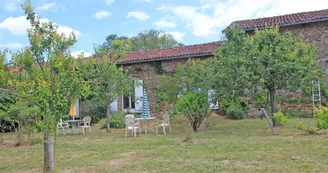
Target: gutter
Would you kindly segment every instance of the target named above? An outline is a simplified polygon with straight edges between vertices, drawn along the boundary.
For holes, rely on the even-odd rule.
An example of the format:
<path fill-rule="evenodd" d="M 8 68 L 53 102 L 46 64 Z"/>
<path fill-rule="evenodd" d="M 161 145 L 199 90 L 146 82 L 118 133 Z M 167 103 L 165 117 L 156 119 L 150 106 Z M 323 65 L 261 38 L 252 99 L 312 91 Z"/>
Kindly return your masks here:
<path fill-rule="evenodd" d="M 300 22 L 294 23 L 284 24 L 280 24 L 280 25 L 278 24 L 269 26 L 267 27 L 272 27 L 279 25 L 279 28 L 280 27 L 285 27 L 299 25 L 304 24 L 315 23 L 319 22 L 328 21 L 328 18 L 322 18 L 324 19 L 319 19 L 307 21 Z M 253 28 L 255 27 L 251 28 L 242 29 L 245 31 L 252 31 L 256 29 L 262 29 L 266 27 L 261 27 L 255 28 L 257 27 Z"/>
<path fill-rule="evenodd" d="M 189 58 L 193 58 L 207 56 L 212 56 L 215 54 L 211 53 L 207 53 L 205 54 L 189 55 L 179 56 L 175 57 L 163 58 L 152 59 L 146 60 L 133 61 L 129 62 L 121 62 L 116 64 L 118 65 L 122 65 L 131 64 L 142 63 L 149 62 L 158 61 L 171 60 L 182 59 Z"/>

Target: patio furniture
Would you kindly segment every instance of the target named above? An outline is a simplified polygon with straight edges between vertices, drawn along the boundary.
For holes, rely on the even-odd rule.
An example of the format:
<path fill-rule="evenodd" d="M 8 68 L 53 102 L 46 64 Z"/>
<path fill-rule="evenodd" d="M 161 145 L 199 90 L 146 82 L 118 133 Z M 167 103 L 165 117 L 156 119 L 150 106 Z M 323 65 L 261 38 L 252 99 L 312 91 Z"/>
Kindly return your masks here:
<path fill-rule="evenodd" d="M 169 128 L 170 134 L 171 132 L 171 128 L 169 120 L 170 120 L 170 115 L 168 113 L 164 113 L 166 114 L 163 114 L 163 120 L 159 120 L 160 123 L 157 123 L 156 130 L 156 135 L 158 132 L 158 127 L 162 127 L 163 129 L 163 133 L 166 134 L 166 130 L 165 129 L 167 125 Z"/>
<path fill-rule="evenodd" d="M 87 133 L 85 131 L 86 128 L 89 128 L 91 134 L 91 117 L 89 116 L 87 116 L 83 118 L 82 121 L 78 122 L 78 127 L 81 128 L 82 128 L 83 134 Z"/>
<path fill-rule="evenodd" d="M 129 115 L 125 116 L 125 123 L 126 129 L 125 136 L 126 138 L 129 130 L 131 135 L 132 133 L 134 136 L 135 137 L 136 137 L 136 133 L 138 129 L 140 137 L 141 135 L 140 124 L 138 120 L 136 123 L 136 119 L 135 119 L 133 114 L 131 117 L 131 114 L 127 114 Z"/>
<path fill-rule="evenodd" d="M 70 133 L 73 134 L 78 134 L 79 133 L 78 128 L 78 123 L 83 121 L 81 120 L 67 120 L 63 122 L 70 124 L 68 123 L 71 123 L 71 128 Z"/>
<path fill-rule="evenodd" d="M 69 129 L 69 124 L 65 122 L 61 121 L 63 120 L 61 118 L 59 122 L 57 122 L 56 134 L 58 137 L 58 131 L 61 130 L 63 135 L 65 135 L 65 128 Z"/>
<path fill-rule="evenodd" d="M 147 117 L 143 118 L 136 118 L 136 120 L 139 120 L 137 121 L 142 122 L 141 130 L 144 129 L 145 133 L 146 134 L 147 134 L 147 130 L 153 131 L 156 132 L 156 130 L 157 122 L 151 124 L 149 123 L 152 121 L 156 121 L 156 118 L 157 117 Z M 151 128 L 151 125 L 153 124 L 155 125 L 155 128 Z"/>

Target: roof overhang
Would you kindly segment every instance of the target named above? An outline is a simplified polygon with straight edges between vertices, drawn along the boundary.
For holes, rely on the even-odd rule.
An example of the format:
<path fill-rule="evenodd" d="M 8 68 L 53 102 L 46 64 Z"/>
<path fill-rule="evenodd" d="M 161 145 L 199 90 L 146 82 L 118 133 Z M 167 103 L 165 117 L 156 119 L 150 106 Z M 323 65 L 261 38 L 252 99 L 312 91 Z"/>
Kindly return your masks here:
<path fill-rule="evenodd" d="M 118 65 L 125 65 L 130 64 L 143 63 L 147 62 L 162 61 L 172 60 L 183 59 L 189 58 L 206 57 L 212 56 L 215 54 L 211 53 L 205 53 L 207 54 L 202 54 L 188 55 L 172 57 L 163 58 L 159 58 L 144 60 L 135 61 L 127 62 L 122 62 L 116 64 Z"/>
<path fill-rule="evenodd" d="M 283 24 L 278 25 L 280 27 L 285 27 L 299 25 L 303 24 L 307 24 L 321 22 L 328 21 L 328 18 L 321 18 L 323 19 L 319 19 L 306 21 L 293 23 Z M 266 27 L 264 26 L 260 27 L 250 28 L 242 29 L 245 31 L 254 31 L 256 29 L 262 29 Z M 271 25 L 269 26 L 267 27 L 273 27 L 278 26 L 276 25 Z"/>

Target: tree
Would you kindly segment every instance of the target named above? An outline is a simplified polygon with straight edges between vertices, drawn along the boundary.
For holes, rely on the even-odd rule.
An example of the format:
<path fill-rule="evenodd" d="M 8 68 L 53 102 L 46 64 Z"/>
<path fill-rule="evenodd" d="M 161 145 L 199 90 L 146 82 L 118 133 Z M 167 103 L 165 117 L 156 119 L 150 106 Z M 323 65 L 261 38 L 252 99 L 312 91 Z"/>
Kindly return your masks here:
<path fill-rule="evenodd" d="M 128 78 L 127 73 L 125 73 L 122 68 L 118 68 L 116 62 L 123 58 L 129 49 L 131 45 L 131 41 L 127 39 L 116 39 L 116 35 L 114 35 L 107 40 L 111 40 L 109 45 L 105 47 L 95 47 L 96 55 L 101 56 L 100 61 L 93 66 L 86 72 L 86 78 L 93 82 L 92 89 L 92 97 L 91 102 L 95 102 L 99 104 L 97 105 L 106 107 L 106 112 L 107 122 L 106 131 L 110 133 L 110 121 L 111 117 L 110 112 L 111 111 L 110 104 L 121 95 L 127 93 L 131 90 L 132 81 Z"/>
<path fill-rule="evenodd" d="M 212 91 L 214 79 L 215 75 L 213 66 L 211 64 L 215 62 L 214 59 L 201 60 L 191 59 L 186 62 L 186 63 L 182 65 L 177 67 L 175 73 L 171 76 L 166 76 L 164 75 L 160 77 L 161 85 L 161 90 L 164 95 L 164 100 L 171 104 L 177 104 L 180 100 L 179 96 L 181 96 L 194 91 L 199 91 L 206 92 L 206 104 L 211 104 L 215 105 L 217 101 L 216 93 L 210 91 Z M 212 111 L 208 111 L 203 115 L 206 120 L 207 126 L 210 124 L 208 118 L 211 112 Z M 211 92 L 211 95 L 207 94 Z M 206 108 L 209 109 L 209 106 Z"/>
<path fill-rule="evenodd" d="M 270 94 L 270 103 L 272 115 L 277 112 L 276 90 L 286 89 L 295 90 L 305 85 L 309 85 L 311 79 L 316 79 L 317 73 L 319 70 L 315 60 L 315 47 L 311 44 L 306 43 L 302 38 L 298 38 L 294 39 L 290 33 L 279 33 L 279 28 L 270 28 L 272 29 L 256 30 L 254 36 L 248 37 L 245 32 L 237 29 L 234 29 L 227 31 L 226 36 L 228 40 L 222 43 L 222 46 L 217 49 L 215 53 L 217 61 L 217 84 L 216 91 L 226 91 L 231 89 L 236 93 L 237 90 L 239 95 L 245 95 L 245 91 L 255 91 L 259 88 L 266 89 Z M 276 120 L 273 125 L 277 125 Z M 230 85 L 223 84 L 225 83 Z"/>
<path fill-rule="evenodd" d="M 3 59 L 0 66 L 0 76 L 4 77 L 3 91 L 13 93 L 23 103 L 28 103 L 39 108 L 41 118 L 43 122 L 44 146 L 44 172 L 54 172 L 55 165 L 54 154 L 53 137 L 57 121 L 67 114 L 72 103 L 71 101 L 77 99 L 83 95 L 88 94 L 88 86 L 83 79 L 83 73 L 78 72 L 82 69 L 81 63 L 75 60 L 70 54 L 69 48 L 76 43 L 76 38 L 74 34 L 66 36 L 57 32 L 58 27 L 51 22 L 41 22 L 39 17 L 35 13 L 30 1 L 26 1 L 22 6 L 24 10 L 31 27 L 28 31 L 28 38 L 31 45 L 11 56 L 13 66 L 8 66 Z"/>
<path fill-rule="evenodd" d="M 182 115 L 186 116 L 189 121 L 194 132 L 197 132 L 201 124 L 208 113 L 209 111 L 209 105 L 207 97 L 207 91 L 201 90 L 199 91 L 190 91 L 180 96 L 177 102 L 177 106 L 178 112 L 184 114 Z"/>
<path fill-rule="evenodd" d="M 94 106 L 106 107 L 106 112 L 107 122 L 106 131 L 110 133 L 110 123 L 111 115 L 110 113 L 111 109 L 110 104 L 116 99 L 124 93 L 128 93 L 130 88 L 127 86 L 131 85 L 131 80 L 128 78 L 126 73 L 122 69 L 118 68 L 115 62 L 110 62 L 104 58 L 92 68 L 87 71 L 86 78 L 91 81 L 92 86 L 91 87 L 92 92 L 91 93 L 91 99 L 86 103 L 92 102 Z"/>
<path fill-rule="evenodd" d="M 149 31 L 140 32 L 137 36 L 131 38 L 133 45 L 131 49 L 133 51 L 147 51 L 155 49 L 159 49 L 170 48 L 180 46 L 184 45 L 183 44 L 176 41 L 172 35 L 168 33 L 166 33 L 162 31 L 153 30 L 149 30 Z"/>
<path fill-rule="evenodd" d="M 100 50 L 105 50 L 110 47 L 112 43 L 116 40 L 119 40 L 123 42 L 130 40 L 132 43 L 130 49 L 129 47 L 129 51 L 146 51 L 156 49 L 173 48 L 171 47 L 183 46 L 183 44 L 177 41 L 171 34 L 156 30 L 147 30 L 149 31 L 145 31 L 141 32 L 136 36 L 129 38 L 124 36 L 120 36 L 120 37 L 115 34 L 112 34 L 106 37 L 106 41 L 101 45 L 99 47 Z"/>

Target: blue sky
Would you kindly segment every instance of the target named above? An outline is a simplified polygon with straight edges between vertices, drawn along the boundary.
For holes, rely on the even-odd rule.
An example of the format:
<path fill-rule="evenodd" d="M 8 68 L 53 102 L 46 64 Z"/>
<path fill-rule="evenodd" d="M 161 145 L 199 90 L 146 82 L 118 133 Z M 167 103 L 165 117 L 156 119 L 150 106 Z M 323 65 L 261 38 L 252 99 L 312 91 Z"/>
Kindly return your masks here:
<path fill-rule="evenodd" d="M 31 0 L 36 12 L 41 18 L 53 21 L 59 26 L 59 32 L 66 33 L 75 32 L 78 37 L 78 42 L 72 50 L 74 55 L 84 50 L 86 56 L 93 52 L 93 44 L 102 44 L 108 34 L 117 34 L 120 36 L 134 36 L 142 31 L 152 29 L 162 30 L 171 34 L 178 40 L 187 45 L 216 41 L 220 40 L 222 30 L 233 21 L 237 20 L 264 17 L 285 14 L 306 11 L 319 10 L 328 8 L 328 0 L 313 0 L 309 1 L 291 0 Z M 19 49 L 28 45 L 26 30 L 29 26 L 20 5 L 25 0 L 0 0 L 0 49 L 8 48 L 13 49 Z"/>

